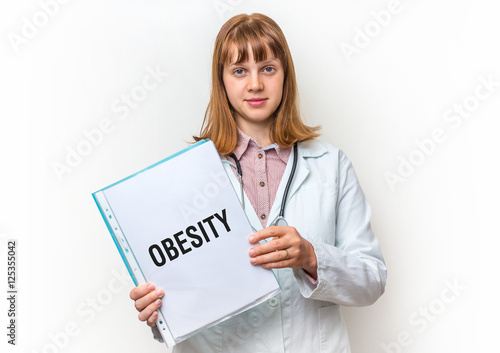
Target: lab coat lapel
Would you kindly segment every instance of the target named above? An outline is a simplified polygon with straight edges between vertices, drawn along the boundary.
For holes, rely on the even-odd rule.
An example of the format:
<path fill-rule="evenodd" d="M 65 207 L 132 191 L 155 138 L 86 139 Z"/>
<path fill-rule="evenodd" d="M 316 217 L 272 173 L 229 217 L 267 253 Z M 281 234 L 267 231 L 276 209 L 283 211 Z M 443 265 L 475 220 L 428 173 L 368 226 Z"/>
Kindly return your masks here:
<path fill-rule="evenodd" d="M 311 157 L 319 157 L 328 151 L 322 145 L 319 147 L 313 148 L 310 141 L 298 142 L 298 151 L 296 171 L 291 184 L 285 205 L 284 215 L 286 221 L 287 215 L 286 205 L 301 186 L 307 177 L 310 171 L 310 168 L 308 164 L 307 159 Z M 267 226 L 270 226 L 278 216 L 280 209 L 286 186 L 290 176 L 293 162 L 293 148 L 292 150 L 285 171 L 277 191 L 276 197 L 269 216 Z"/>

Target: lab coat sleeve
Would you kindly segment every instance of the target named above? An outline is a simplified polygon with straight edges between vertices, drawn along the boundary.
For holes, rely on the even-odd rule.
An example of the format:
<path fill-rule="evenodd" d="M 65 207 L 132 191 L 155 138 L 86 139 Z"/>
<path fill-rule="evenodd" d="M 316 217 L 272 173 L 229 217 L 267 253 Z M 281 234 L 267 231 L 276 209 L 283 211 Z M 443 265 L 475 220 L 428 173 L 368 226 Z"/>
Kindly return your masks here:
<path fill-rule="evenodd" d="M 353 306 L 361 306 L 373 304 L 384 292 L 386 280 L 386 267 L 380 249 L 378 241 L 372 232 L 370 224 L 371 210 L 363 193 L 352 165 L 343 152 L 339 151 L 338 166 L 338 188 L 337 199 L 333 201 L 337 203 L 335 220 L 336 224 L 334 245 L 310 240 L 314 248 L 317 258 L 317 268 L 318 280 L 316 285 L 310 282 L 302 269 L 293 271 L 301 294 L 307 298 L 332 302 L 340 305 Z"/>

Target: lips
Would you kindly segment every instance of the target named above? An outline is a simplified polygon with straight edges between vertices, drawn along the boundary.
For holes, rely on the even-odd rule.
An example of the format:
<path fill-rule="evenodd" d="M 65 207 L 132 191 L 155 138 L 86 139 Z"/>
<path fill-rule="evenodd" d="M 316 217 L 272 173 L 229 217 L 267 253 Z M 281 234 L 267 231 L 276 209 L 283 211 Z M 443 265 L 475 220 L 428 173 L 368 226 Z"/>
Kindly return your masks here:
<path fill-rule="evenodd" d="M 267 98 L 253 98 L 251 99 L 247 99 L 246 102 L 250 105 L 254 107 L 257 107 L 262 105 L 266 102 Z"/>

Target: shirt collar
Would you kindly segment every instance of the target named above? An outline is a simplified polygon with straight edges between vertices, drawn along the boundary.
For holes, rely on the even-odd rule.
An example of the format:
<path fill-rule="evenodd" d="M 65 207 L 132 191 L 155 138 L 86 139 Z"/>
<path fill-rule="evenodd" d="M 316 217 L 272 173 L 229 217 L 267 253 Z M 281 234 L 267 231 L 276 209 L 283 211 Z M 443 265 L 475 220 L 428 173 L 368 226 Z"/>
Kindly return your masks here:
<path fill-rule="evenodd" d="M 238 134 L 237 144 L 233 152 L 239 161 L 241 157 L 248 147 L 251 139 L 248 135 L 244 134 L 239 128 L 237 128 Z"/>
<path fill-rule="evenodd" d="M 238 141 L 236 146 L 233 152 L 239 161 L 242 155 L 244 154 L 251 144 L 253 144 L 259 148 L 261 148 L 260 146 L 254 139 L 242 132 L 240 128 L 237 128 L 238 132 Z M 289 156 L 291 152 L 291 147 L 283 147 L 277 144 L 278 143 L 274 143 L 261 149 L 266 150 L 275 149 L 278 156 L 284 163 L 287 163 Z"/>

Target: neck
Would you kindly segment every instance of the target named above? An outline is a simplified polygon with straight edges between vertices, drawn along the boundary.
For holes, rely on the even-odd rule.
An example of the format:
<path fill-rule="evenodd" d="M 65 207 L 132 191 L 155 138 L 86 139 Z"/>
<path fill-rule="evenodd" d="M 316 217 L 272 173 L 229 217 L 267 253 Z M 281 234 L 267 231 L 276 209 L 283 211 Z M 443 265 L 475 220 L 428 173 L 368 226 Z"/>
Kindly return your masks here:
<path fill-rule="evenodd" d="M 262 147 L 267 147 L 273 143 L 270 136 L 270 124 L 260 125 L 253 124 L 249 124 L 244 121 L 237 121 L 237 125 L 241 130 L 244 133 L 248 136 L 252 138 Z"/>

